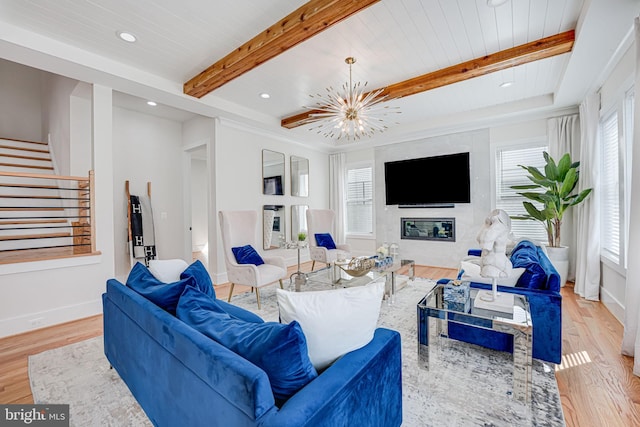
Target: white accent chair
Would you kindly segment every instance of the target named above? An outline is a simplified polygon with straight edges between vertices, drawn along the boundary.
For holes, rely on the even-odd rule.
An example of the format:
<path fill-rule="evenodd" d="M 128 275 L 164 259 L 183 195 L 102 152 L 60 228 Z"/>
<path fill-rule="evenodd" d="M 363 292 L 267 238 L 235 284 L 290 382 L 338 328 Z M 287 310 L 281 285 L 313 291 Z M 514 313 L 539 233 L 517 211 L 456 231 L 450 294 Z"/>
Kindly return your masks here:
<path fill-rule="evenodd" d="M 231 248 L 251 245 L 256 251 L 263 245 L 257 241 L 258 231 L 258 213 L 254 211 L 219 211 L 221 234 L 224 250 L 224 255 L 228 279 L 231 284 L 228 301 L 230 302 L 235 284 L 250 286 L 256 293 L 258 309 L 261 308 L 259 288 L 279 281 L 281 289 L 283 286 L 282 280 L 287 274 L 287 268 L 283 257 L 276 256 L 268 257 L 263 257 L 264 264 L 257 266 L 253 264 L 238 264 Z"/>
<path fill-rule="evenodd" d="M 338 259 L 343 259 L 350 258 L 351 247 L 347 244 L 338 244 L 335 240 L 336 235 L 335 230 L 335 211 L 326 209 L 308 209 L 306 212 L 310 257 L 313 261 L 311 270 L 314 269 L 316 261 L 322 262 L 329 265 Z M 317 245 L 315 234 L 321 234 L 323 233 L 330 233 L 336 244 L 336 249 L 329 249 Z"/>

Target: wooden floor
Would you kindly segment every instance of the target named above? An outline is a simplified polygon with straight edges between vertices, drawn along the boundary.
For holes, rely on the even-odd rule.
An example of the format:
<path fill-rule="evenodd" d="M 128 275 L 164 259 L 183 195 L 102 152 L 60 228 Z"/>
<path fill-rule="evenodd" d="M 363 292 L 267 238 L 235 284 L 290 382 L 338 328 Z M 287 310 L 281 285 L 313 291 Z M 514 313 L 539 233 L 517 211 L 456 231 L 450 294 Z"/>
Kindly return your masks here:
<path fill-rule="evenodd" d="M 575 295 L 571 286 L 562 288 L 563 300 L 563 356 L 567 360 L 555 369 L 567 427 L 592 427 L 640 426 L 640 379 L 632 374 L 633 359 L 620 355 L 623 327 L 601 303 L 583 300 Z M 102 315 L 84 319 L 6 338 L 0 339 L 0 403 L 33 403 L 28 377 L 27 363 L 29 355 L 102 335 Z M 416 276 L 435 279 L 455 276 L 455 270 L 434 267 L 416 266 Z M 216 295 L 221 298 L 226 298 L 230 287 L 226 284 L 216 286 Z M 247 288 L 236 286 L 233 294 L 247 292 Z M 303 271 L 309 271 L 312 263 L 303 264 Z"/>

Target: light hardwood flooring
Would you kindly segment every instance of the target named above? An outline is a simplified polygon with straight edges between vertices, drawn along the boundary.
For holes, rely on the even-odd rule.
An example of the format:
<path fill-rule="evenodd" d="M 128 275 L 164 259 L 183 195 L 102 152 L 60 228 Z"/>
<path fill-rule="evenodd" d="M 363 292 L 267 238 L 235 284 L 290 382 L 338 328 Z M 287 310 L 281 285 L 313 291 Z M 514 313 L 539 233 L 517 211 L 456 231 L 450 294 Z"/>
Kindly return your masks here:
<path fill-rule="evenodd" d="M 583 300 L 574 294 L 572 286 L 568 285 L 562 289 L 563 299 L 563 355 L 567 361 L 557 367 L 556 372 L 567 427 L 640 426 L 640 379 L 632 374 L 633 359 L 620 354 L 623 327 L 601 303 Z M 0 403 L 33 403 L 27 372 L 28 356 L 37 353 L 94 337 L 102 334 L 102 316 L 98 315 L 68 323 L 0 339 Z M 435 279 L 455 276 L 455 270 L 428 266 L 416 266 L 416 276 Z M 221 299 L 228 296 L 229 284 L 216 285 L 216 293 Z M 235 286 L 234 294 L 249 291 L 246 287 Z M 302 271 L 310 271 L 311 262 L 303 264 Z"/>

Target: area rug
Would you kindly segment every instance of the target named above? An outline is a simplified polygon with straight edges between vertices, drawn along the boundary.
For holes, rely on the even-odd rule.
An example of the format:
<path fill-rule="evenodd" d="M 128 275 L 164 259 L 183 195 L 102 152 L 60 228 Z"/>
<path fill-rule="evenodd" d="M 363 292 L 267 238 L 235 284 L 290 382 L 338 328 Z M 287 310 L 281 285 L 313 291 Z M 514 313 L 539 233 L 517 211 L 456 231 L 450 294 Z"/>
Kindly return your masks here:
<path fill-rule="evenodd" d="M 529 408 L 511 398 L 513 362 L 511 355 L 456 341 L 445 340 L 437 352 L 432 352 L 432 367 L 428 371 L 418 367 L 417 361 L 416 320 L 416 304 L 433 286 L 435 282 L 417 278 L 396 294 L 392 304 L 383 301 L 379 322 L 380 326 L 400 331 L 402 337 L 403 381 L 403 426 L 411 427 L 470 426 L 561 426 L 565 425 L 553 366 L 534 359 L 532 403 Z M 115 371 L 110 369 L 102 349 L 102 337 L 48 351 L 29 357 L 29 375 L 35 403 L 70 403 L 71 425 L 80 426 L 99 425 L 146 426 L 151 424 Z M 266 320 L 277 321 L 278 316 L 274 285 L 261 290 L 262 309 L 258 311 L 255 295 L 250 293 L 234 296 L 231 302 L 255 312 Z"/>

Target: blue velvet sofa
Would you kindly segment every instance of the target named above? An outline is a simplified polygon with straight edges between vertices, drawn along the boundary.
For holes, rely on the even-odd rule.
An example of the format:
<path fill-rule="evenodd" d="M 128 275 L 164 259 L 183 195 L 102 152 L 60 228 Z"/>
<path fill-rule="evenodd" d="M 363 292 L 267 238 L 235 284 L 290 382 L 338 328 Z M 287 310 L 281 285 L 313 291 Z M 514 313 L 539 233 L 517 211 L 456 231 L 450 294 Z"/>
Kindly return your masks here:
<path fill-rule="evenodd" d="M 527 296 L 529 302 L 533 327 L 533 357 L 542 360 L 554 363 L 561 363 L 562 326 L 561 313 L 562 297 L 560 293 L 560 276 L 551 263 L 541 248 L 527 240 L 522 240 L 516 245 L 511 253 L 510 258 L 514 267 L 524 267 L 525 271 L 518 280 L 515 287 L 497 286 L 500 292 L 520 294 Z M 502 351 L 513 351 L 513 339 L 512 335 L 489 330 L 482 330 L 458 324 L 450 323 L 448 331 L 451 338 Z M 491 289 L 491 285 L 481 283 L 471 282 L 471 288 Z M 471 250 L 469 255 L 480 255 L 479 251 Z M 447 283 L 450 279 L 441 279 L 438 283 Z"/>
<path fill-rule="evenodd" d="M 204 335 L 118 281 L 110 279 L 103 296 L 104 332 L 104 348 L 107 359 L 127 385 L 154 425 L 159 426 L 272 426 L 282 427 L 309 426 L 400 426 L 402 419 L 401 352 L 399 332 L 378 328 L 371 342 L 364 347 L 344 355 L 280 406 L 276 406 L 268 375 L 255 365 Z M 218 304 L 233 310 L 236 317 L 242 316 L 241 309 L 218 300 Z"/>

